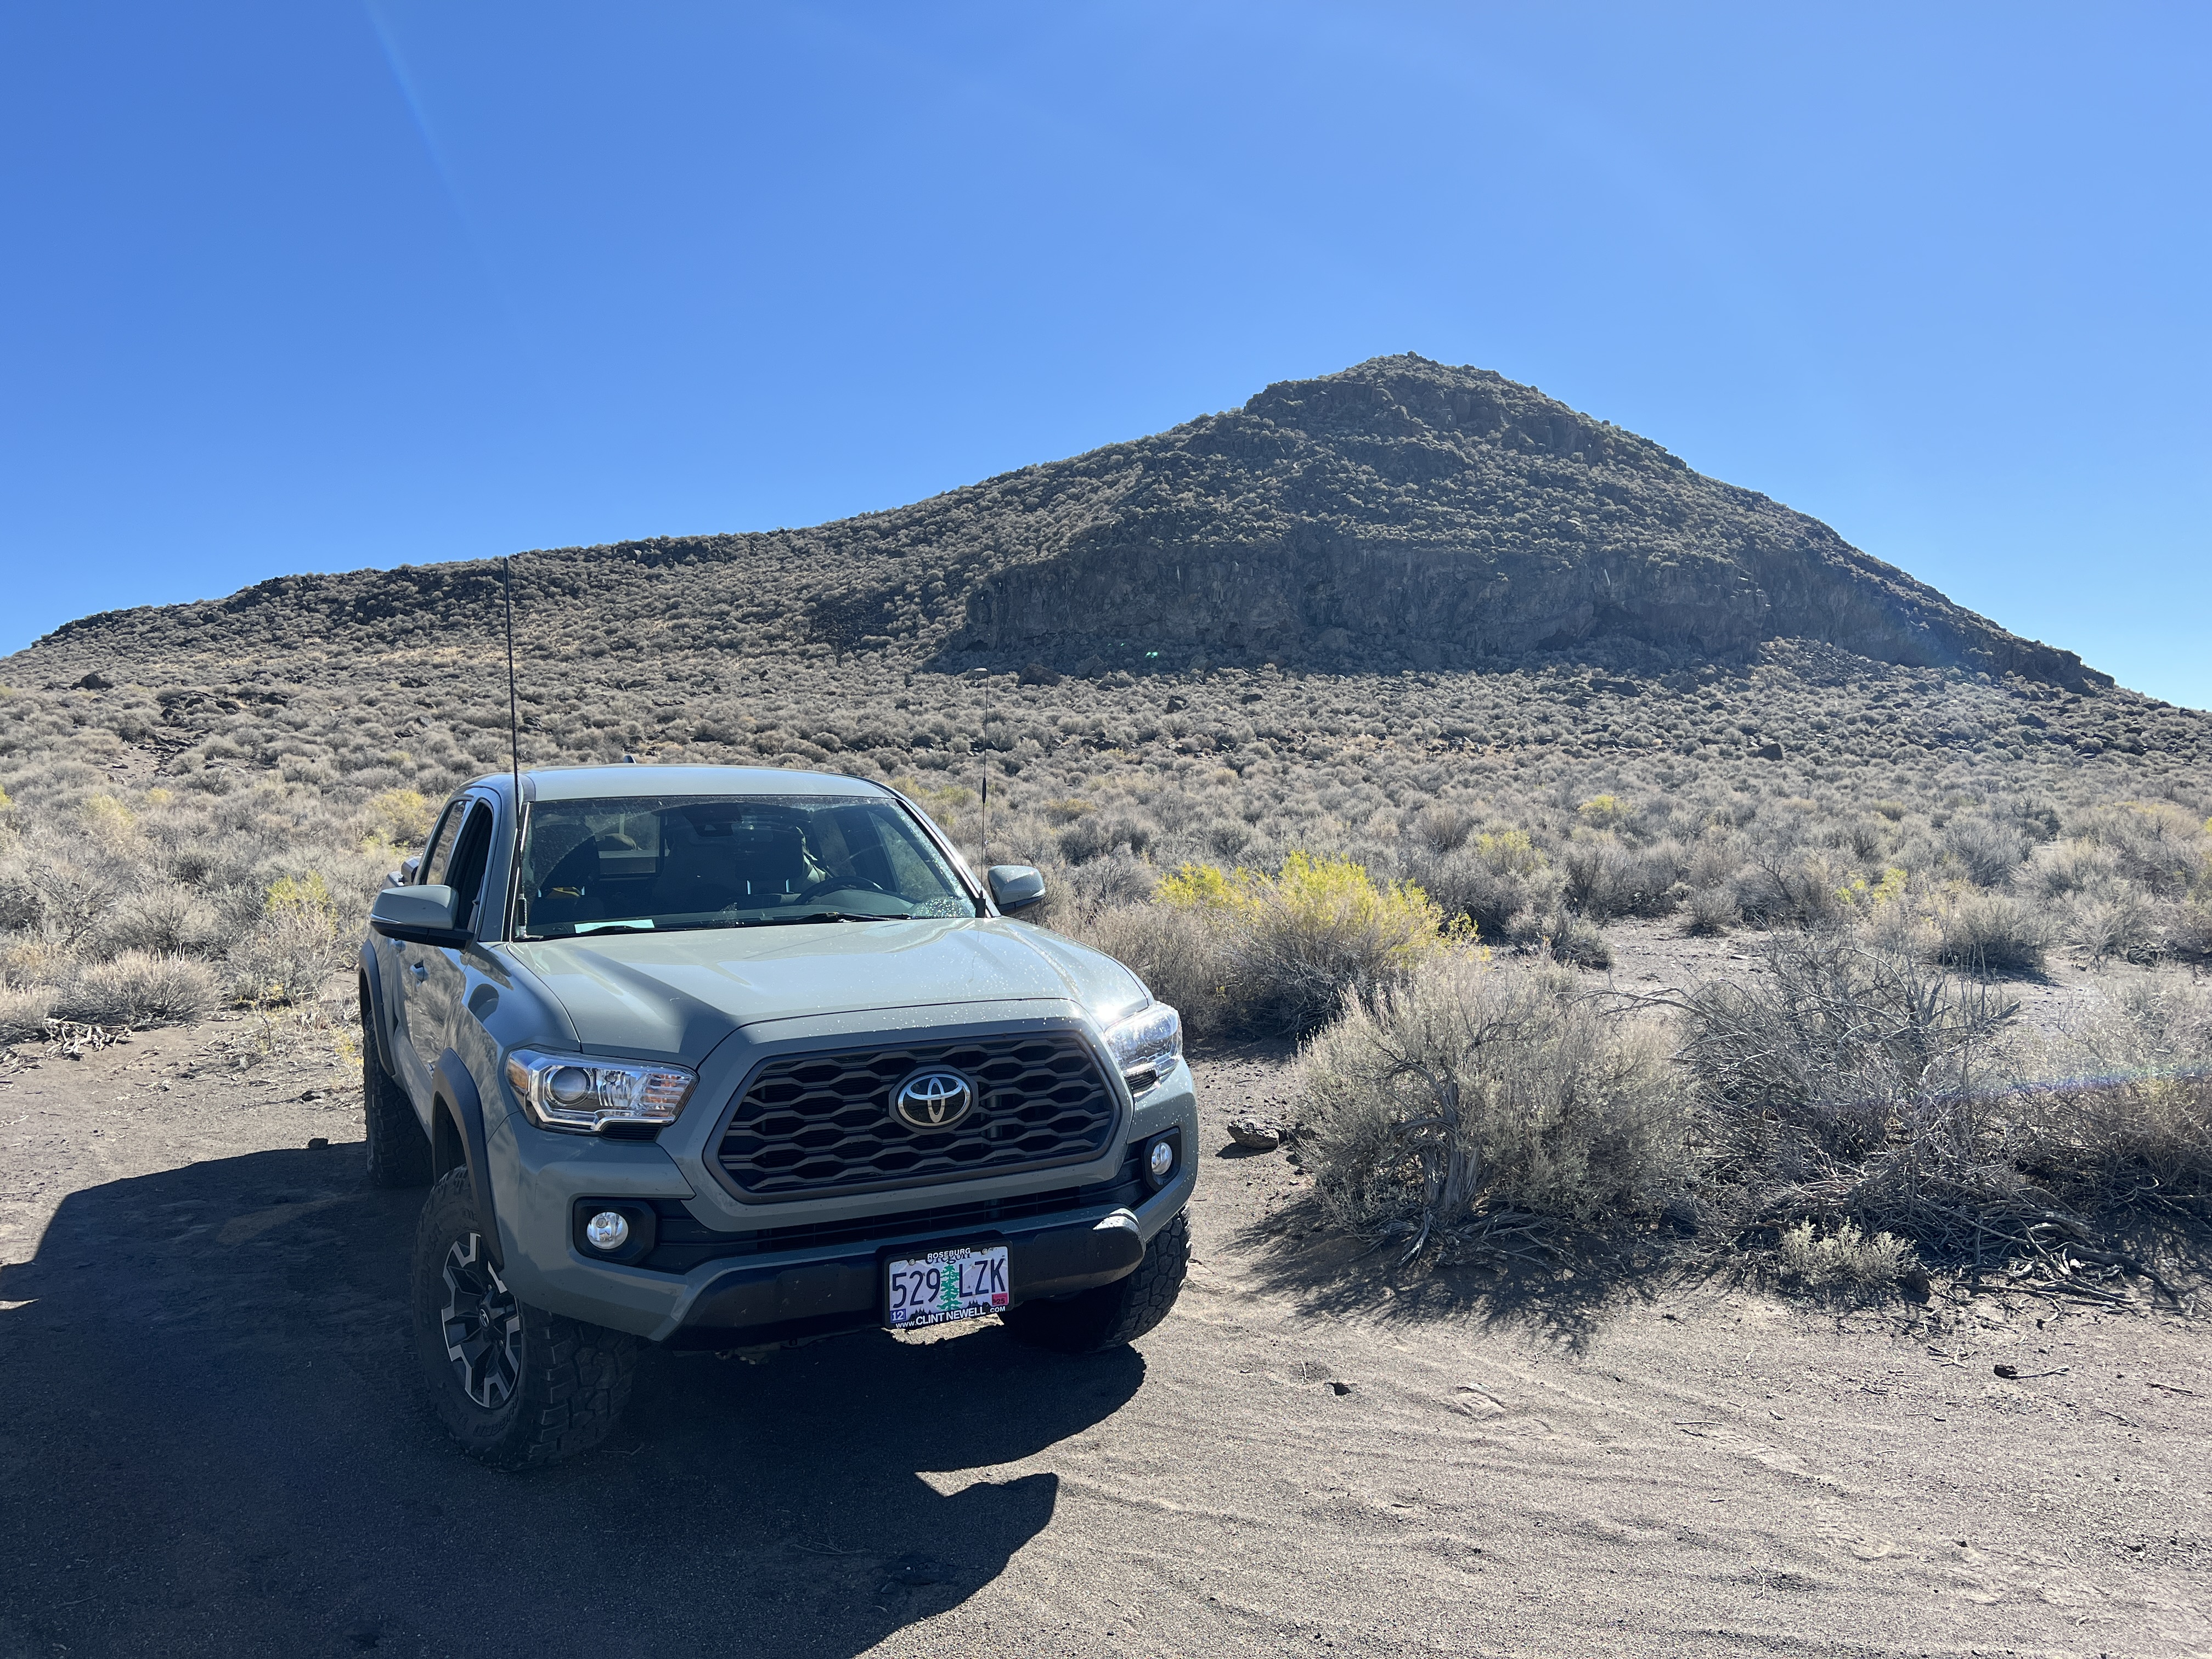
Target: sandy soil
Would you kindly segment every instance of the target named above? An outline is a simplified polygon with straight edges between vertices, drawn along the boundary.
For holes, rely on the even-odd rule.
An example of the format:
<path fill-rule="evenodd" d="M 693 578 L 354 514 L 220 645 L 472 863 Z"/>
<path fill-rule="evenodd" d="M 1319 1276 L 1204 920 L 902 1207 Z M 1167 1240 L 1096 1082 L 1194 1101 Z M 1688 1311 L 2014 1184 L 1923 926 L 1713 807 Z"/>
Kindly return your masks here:
<path fill-rule="evenodd" d="M 416 1195 L 362 1187 L 358 1095 L 321 1036 L 228 1022 L 152 1034 L 72 1060 L 39 1048 L 0 1075 L 0 1656 L 425 1654 L 2212 1654 L 2212 1472 L 2202 1327 L 2189 1310 L 2099 1311 L 2024 1296 L 1837 1310 L 1667 1276 L 1506 1285 L 1473 1271 L 1395 1283 L 1383 1261 L 1317 1228 L 1304 1182 L 1281 1154 L 1238 1154 L 1224 1118 L 1287 1097 L 1284 1056 L 1264 1049 L 1201 1059 L 1206 1162 L 1195 1214 L 1199 1264 L 1175 1316 L 1133 1352 L 1079 1362 L 1027 1352 L 989 1323 L 928 1340 L 855 1336 L 757 1365 L 651 1354 L 631 1416 L 607 1449 L 543 1475 L 491 1474 L 449 1450 L 413 1382 L 402 1300 Z"/>

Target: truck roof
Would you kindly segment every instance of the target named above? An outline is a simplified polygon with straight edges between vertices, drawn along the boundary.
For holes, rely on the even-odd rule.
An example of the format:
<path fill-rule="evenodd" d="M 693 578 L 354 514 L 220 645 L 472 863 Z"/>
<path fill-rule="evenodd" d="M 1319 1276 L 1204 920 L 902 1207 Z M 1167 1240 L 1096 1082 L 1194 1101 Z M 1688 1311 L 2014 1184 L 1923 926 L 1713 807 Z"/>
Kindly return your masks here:
<path fill-rule="evenodd" d="M 623 764 L 526 769 L 523 774 L 528 797 L 540 802 L 586 799 L 740 795 L 825 796 L 890 793 L 882 786 L 866 780 L 837 775 L 773 768 L 705 765 Z M 486 774 L 477 783 L 495 787 L 508 783 L 509 773 Z"/>

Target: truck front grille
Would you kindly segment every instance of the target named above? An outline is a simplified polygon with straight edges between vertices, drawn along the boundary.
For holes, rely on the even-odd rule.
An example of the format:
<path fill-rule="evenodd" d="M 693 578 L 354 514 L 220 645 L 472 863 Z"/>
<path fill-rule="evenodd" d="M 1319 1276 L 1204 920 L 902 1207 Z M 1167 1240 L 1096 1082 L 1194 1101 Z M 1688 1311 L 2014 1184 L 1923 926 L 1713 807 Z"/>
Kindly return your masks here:
<path fill-rule="evenodd" d="M 984 1036 L 951 1042 L 786 1054 L 769 1060 L 752 1075 L 734 1109 L 719 1148 L 720 1161 L 738 1190 L 753 1199 L 811 1196 L 929 1183 L 1086 1161 L 1106 1150 L 1116 1120 L 1117 1101 L 1085 1041 L 1073 1032 L 1063 1030 Z M 940 1067 L 962 1073 L 976 1091 L 976 1104 L 965 1118 L 945 1131 L 918 1131 L 892 1115 L 891 1092 L 916 1071 Z"/>

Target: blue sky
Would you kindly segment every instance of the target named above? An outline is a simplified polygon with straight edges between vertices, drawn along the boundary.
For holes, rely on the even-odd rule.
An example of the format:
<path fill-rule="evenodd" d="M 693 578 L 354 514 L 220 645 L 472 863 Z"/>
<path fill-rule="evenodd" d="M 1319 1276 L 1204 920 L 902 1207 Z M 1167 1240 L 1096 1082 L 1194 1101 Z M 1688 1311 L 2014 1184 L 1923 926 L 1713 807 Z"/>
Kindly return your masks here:
<path fill-rule="evenodd" d="M 218 595 L 266 576 L 671 533 L 802 525 L 901 501 L 1238 404 L 1265 384 L 1401 350 L 1493 368 L 1662 442 L 1698 468 L 1786 501 L 2016 631 L 2063 645 L 2153 696 L 2212 707 L 2208 166 L 2212 13 L 2196 8 L 1142 4 L 601 5 L 243 0 L 217 7 L 14 4 L 0 10 L 0 562 L 8 574 L 0 651 L 94 610 Z"/>

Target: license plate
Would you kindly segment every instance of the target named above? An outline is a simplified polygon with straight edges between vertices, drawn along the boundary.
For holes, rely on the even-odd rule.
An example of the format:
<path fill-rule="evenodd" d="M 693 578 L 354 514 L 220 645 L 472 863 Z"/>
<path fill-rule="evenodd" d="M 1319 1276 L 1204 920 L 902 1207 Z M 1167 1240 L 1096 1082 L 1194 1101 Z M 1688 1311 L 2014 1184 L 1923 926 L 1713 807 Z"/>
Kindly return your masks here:
<path fill-rule="evenodd" d="M 887 1271 L 886 1325 L 892 1329 L 908 1329 L 978 1317 L 1008 1307 L 1007 1248 L 1002 1246 L 939 1251 L 918 1258 L 890 1261 Z"/>

